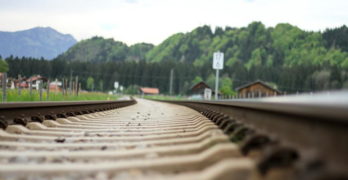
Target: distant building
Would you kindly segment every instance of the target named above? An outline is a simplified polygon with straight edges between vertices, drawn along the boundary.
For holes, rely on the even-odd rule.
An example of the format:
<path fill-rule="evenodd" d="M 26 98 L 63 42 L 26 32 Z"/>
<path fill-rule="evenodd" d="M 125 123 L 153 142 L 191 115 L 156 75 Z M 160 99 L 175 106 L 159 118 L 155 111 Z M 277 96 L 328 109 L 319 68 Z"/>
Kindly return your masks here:
<path fill-rule="evenodd" d="M 57 92 L 62 91 L 62 87 L 61 89 L 62 85 L 62 82 L 57 80 L 56 78 L 56 80 L 50 83 L 49 86 L 50 91 L 56 91 Z"/>
<path fill-rule="evenodd" d="M 140 88 L 139 89 L 140 93 L 143 95 L 154 95 L 159 94 L 159 90 L 160 89 L 156 88 L 142 87 Z"/>
<path fill-rule="evenodd" d="M 210 89 L 212 93 L 211 93 L 213 97 L 215 95 L 215 91 L 214 91 L 204 82 L 202 81 L 198 83 L 191 87 L 191 89 L 189 91 L 190 99 L 204 99 L 204 93 L 206 89 Z M 220 92 L 219 95 L 220 97 Z"/>
<path fill-rule="evenodd" d="M 39 75 L 35 75 L 37 76 L 33 76 L 27 79 L 28 80 L 26 80 L 29 84 L 31 81 L 33 89 L 37 89 L 39 88 L 39 84 L 45 82 L 49 81 L 48 80 L 48 79 Z"/>
<path fill-rule="evenodd" d="M 19 88 L 29 88 L 30 81 L 32 84 L 32 88 L 34 89 L 38 89 L 40 83 L 44 83 L 48 81 L 48 79 L 39 75 L 36 75 L 29 78 L 21 77 L 23 78 L 17 79 L 9 77 L 6 78 L 6 82 L 7 86 L 8 87 L 12 89 Z M 3 77 L 3 73 L 0 73 L 0 82 L 1 82 Z"/>
<path fill-rule="evenodd" d="M 29 86 L 27 82 L 25 81 L 21 81 L 18 86 L 21 88 L 28 88 Z"/>
<path fill-rule="evenodd" d="M 259 80 L 254 82 L 246 84 L 235 89 L 238 91 L 238 96 L 242 98 L 262 97 L 271 96 L 276 96 L 282 94 L 280 91 L 274 88 L 262 81 Z"/>
<path fill-rule="evenodd" d="M 20 79 L 18 79 L 14 80 L 14 84 L 15 88 L 29 88 L 29 82 L 27 82 L 27 78 L 23 77 Z"/>

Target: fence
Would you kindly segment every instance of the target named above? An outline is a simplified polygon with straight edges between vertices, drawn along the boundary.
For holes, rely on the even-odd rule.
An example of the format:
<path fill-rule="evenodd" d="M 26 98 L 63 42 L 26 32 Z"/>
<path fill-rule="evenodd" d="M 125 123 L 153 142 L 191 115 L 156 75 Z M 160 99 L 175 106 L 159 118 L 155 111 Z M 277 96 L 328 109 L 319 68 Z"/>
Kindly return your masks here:
<path fill-rule="evenodd" d="M 37 101 L 50 100 L 51 95 L 56 95 L 59 93 L 65 96 L 71 95 L 78 96 L 81 88 L 81 84 L 78 80 L 78 77 L 75 78 L 75 81 L 71 79 L 70 88 L 67 85 L 69 81 L 63 78 L 63 83 L 60 88 L 58 85 L 57 80 L 52 82 L 48 78 L 45 82 L 43 79 L 37 79 L 34 81 L 31 79 L 25 80 L 19 75 L 17 80 L 8 78 L 6 73 L 1 73 L 1 83 L 0 83 L 2 91 L 1 92 L 1 96 L 2 102 L 7 102 L 10 94 L 12 99 L 16 101 L 20 100 L 29 101 Z M 52 89 L 51 84 L 55 82 L 56 87 Z M 15 99 L 12 98 L 15 97 Z"/>

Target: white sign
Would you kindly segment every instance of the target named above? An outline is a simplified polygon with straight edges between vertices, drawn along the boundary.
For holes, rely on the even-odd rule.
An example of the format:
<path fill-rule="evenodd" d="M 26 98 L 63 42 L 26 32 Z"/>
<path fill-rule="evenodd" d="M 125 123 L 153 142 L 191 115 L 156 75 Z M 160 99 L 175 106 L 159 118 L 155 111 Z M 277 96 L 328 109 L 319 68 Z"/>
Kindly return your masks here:
<path fill-rule="evenodd" d="M 218 70 L 223 69 L 224 58 L 224 54 L 221 52 L 215 52 L 213 55 L 213 69 L 214 69 Z"/>
<path fill-rule="evenodd" d="M 119 86 L 119 82 L 115 81 L 114 83 L 114 87 L 116 90 Z"/>
<path fill-rule="evenodd" d="M 208 88 L 205 88 L 204 91 L 204 99 L 207 100 L 211 100 L 212 90 Z"/>

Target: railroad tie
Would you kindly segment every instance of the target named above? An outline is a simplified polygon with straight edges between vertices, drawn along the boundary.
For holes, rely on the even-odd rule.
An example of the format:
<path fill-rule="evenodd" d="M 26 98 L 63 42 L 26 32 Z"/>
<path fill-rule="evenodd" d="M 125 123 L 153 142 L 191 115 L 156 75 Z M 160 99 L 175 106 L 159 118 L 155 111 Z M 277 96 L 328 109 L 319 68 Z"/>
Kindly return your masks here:
<path fill-rule="evenodd" d="M 137 99 L 137 104 L 122 108 L 52 120 L 47 119 L 42 122 L 31 122 L 24 125 L 10 125 L 5 129 L 0 131 L 0 179 L 129 179 L 239 179 L 254 179 L 256 166 L 253 160 L 241 154 L 238 145 L 231 143 L 229 137 L 210 120 L 195 110 L 183 106 Z"/>

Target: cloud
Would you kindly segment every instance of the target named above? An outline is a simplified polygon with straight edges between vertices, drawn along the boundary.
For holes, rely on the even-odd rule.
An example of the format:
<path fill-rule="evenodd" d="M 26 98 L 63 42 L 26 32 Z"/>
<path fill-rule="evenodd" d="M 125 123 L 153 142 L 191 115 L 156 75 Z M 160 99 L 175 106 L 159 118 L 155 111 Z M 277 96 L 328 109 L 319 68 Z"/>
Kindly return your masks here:
<path fill-rule="evenodd" d="M 103 30 L 110 31 L 111 31 L 115 29 L 116 27 L 117 29 L 117 25 L 115 24 L 103 24 L 100 26 Z"/>
<path fill-rule="evenodd" d="M 85 39 L 96 35 L 123 41 L 129 44 L 140 42 L 148 42 L 158 44 L 166 38 L 171 35 L 178 32 L 187 32 L 201 25 L 240 27 L 248 25 L 251 21 L 261 21 L 268 26 L 272 26 L 282 22 L 287 22 L 308 30 L 322 30 L 328 27 L 336 27 L 348 22 L 348 11 L 345 10 L 348 5 L 348 1 L 342 0 L 331 0 L 331 2 L 311 0 L 217 0 L 213 1 L 207 0 L 101 0 L 97 1 L 93 0 L 31 0 L 29 4 L 27 0 L 0 0 L 0 21 L 2 30 L 9 30 L 11 31 L 25 29 L 37 26 L 50 26 L 64 33 L 70 33 L 78 39 Z"/>
<path fill-rule="evenodd" d="M 125 0 L 125 2 L 130 3 L 137 3 L 139 1 L 137 0 Z"/>

